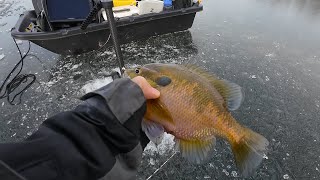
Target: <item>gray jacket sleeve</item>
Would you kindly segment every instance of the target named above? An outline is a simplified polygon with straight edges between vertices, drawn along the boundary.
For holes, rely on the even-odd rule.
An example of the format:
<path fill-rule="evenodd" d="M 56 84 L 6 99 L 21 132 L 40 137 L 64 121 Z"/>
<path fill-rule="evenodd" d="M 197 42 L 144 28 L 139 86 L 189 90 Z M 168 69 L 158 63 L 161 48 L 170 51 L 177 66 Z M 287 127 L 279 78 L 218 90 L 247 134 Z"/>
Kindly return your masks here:
<path fill-rule="evenodd" d="M 146 101 L 140 88 L 129 79 L 119 79 L 96 91 L 88 94 L 83 97 L 84 102 L 75 108 L 74 110 L 60 113 L 44 121 L 37 131 L 24 141 L 13 143 L 0 143 L 0 161 L 6 165 L 1 166 L 13 171 L 20 176 L 28 180 L 64 180 L 75 179 L 79 180 L 110 179 L 135 179 L 138 167 L 141 161 L 142 151 L 148 140 L 141 130 L 141 122 L 146 110 Z M 3 179 L 0 174 L 0 179 Z"/>
<path fill-rule="evenodd" d="M 141 107 L 145 105 L 145 99 L 141 91 L 136 88 L 131 87 L 136 85 L 129 80 L 122 80 L 123 84 L 117 83 L 110 84 L 113 86 L 107 86 L 106 88 L 102 88 L 94 92 L 88 94 L 83 97 L 83 99 L 86 99 L 96 95 L 101 95 L 99 96 L 104 97 L 107 104 L 111 111 L 119 122 L 122 124 L 124 124 L 133 116 L 134 112 L 138 111 Z M 145 141 L 140 143 L 139 142 L 135 143 L 132 147 L 128 148 L 122 153 L 115 156 L 116 160 L 112 168 L 101 180 L 110 180 L 114 179 L 118 180 L 135 179 L 137 171 L 142 159 L 142 154 L 143 150 L 142 145 L 144 148 L 146 144 Z M 139 130 L 140 132 L 140 126 L 142 118 L 140 116 L 140 123 L 136 129 L 132 129 L 132 127 L 128 127 L 134 131 Z M 101 107 L 96 104 L 94 104 L 96 101 L 87 100 L 89 101 L 86 101 L 96 107 Z M 130 96 L 136 97 L 131 99 Z M 136 134 L 141 133 L 137 131 Z M 104 108 L 100 109 L 103 110 Z M 145 137 L 142 138 L 146 139 Z"/>

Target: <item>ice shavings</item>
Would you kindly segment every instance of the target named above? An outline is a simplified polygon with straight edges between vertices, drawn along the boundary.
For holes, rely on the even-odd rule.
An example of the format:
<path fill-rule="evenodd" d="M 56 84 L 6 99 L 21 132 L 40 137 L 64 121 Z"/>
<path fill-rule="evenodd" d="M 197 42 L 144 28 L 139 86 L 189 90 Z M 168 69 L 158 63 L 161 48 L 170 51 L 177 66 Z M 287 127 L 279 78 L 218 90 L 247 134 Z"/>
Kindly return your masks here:
<path fill-rule="evenodd" d="M 226 176 L 229 176 L 229 172 L 225 169 L 223 169 L 222 172 L 224 172 Z"/>
<path fill-rule="evenodd" d="M 249 77 L 252 79 L 256 79 L 258 77 L 255 75 L 250 75 Z"/>
<path fill-rule="evenodd" d="M 81 88 L 81 91 L 85 94 L 96 90 L 112 82 L 113 81 L 111 77 L 105 77 L 107 78 L 97 79 L 90 81 Z"/>
<path fill-rule="evenodd" d="M 269 81 L 270 79 L 267 75 L 265 78 L 266 81 Z"/>
<path fill-rule="evenodd" d="M 268 159 L 268 157 L 265 153 L 263 156 L 264 159 Z"/>
<path fill-rule="evenodd" d="M 149 159 L 149 164 L 151 165 L 155 165 L 155 160 L 152 158 Z"/>
<path fill-rule="evenodd" d="M 286 175 L 283 175 L 283 179 L 289 179 L 289 175 L 288 174 L 284 174 Z"/>
<path fill-rule="evenodd" d="M 15 42 L 19 45 L 20 45 L 24 42 L 22 40 L 18 40 Z"/>
<path fill-rule="evenodd" d="M 272 53 L 269 53 L 264 56 L 268 57 L 272 57 L 276 56 Z"/>
<path fill-rule="evenodd" d="M 232 171 L 231 174 L 233 177 L 237 177 L 238 176 L 236 171 Z"/>
<path fill-rule="evenodd" d="M 0 60 L 3 60 L 5 56 L 4 54 L 0 54 Z"/>
<path fill-rule="evenodd" d="M 161 143 L 157 146 L 152 142 L 149 143 L 146 147 L 144 151 L 144 153 L 149 155 L 153 155 L 157 152 L 161 155 L 162 155 L 168 152 L 174 148 L 174 144 L 175 144 L 174 140 L 174 136 L 166 133 L 164 133 L 164 137 Z"/>
<path fill-rule="evenodd" d="M 70 70 L 72 70 L 76 69 L 82 65 L 82 63 L 78 64 L 76 64 L 72 66 Z"/>

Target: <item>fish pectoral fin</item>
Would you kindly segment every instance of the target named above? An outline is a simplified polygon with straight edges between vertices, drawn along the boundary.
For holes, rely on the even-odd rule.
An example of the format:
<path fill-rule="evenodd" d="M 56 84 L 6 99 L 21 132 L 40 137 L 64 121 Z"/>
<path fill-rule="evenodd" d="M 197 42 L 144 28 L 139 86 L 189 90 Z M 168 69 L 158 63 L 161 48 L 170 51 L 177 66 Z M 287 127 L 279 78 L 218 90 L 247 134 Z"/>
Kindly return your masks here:
<path fill-rule="evenodd" d="M 249 129 L 245 128 L 244 131 L 244 136 L 237 142 L 231 142 L 232 149 L 236 162 L 236 164 L 239 169 L 241 173 L 244 177 L 249 177 L 256 169 L 258 167 L 267 151 L 267 148 L 269 144 L 268 140 L 261 135 Z"/>
<path fill-rule="evenodd" d="M 157 123 L 153 122 L 149 120 L 143 119 L 142 124 L 142 129 L 145 133 L 146 135 L 149 139 L 151 141 L 156 145 L 158 145 L 162 142 L 164 134 L 164 130 L 163 126 Z"/>
<path fill-rule="evenodd" d="M 150 99 L 152 100 L 147 100 L 147 111 L 145 115 L 146 118 L 149 119 L 153 119 L 155 118 L 151 118 L 155 116 L 163 121 L 170 122 L 172 124 L 174 124 L 174 122 L 170 112 L 166 106 L 166 105 L 162 103 L 159 99 Z"/>
<path fill-rule="evenodd" d="M 214 75 L 209 73 L 206 71 L 194 65 L 184 65 L 185 67 L 204 78 L 208 80 L 212 86 L 216 89 L 223 98 L 226 104 L 228 109 L 232 111 L 238 109 L 243 101 L 244 97 L 244 95 L 242 91 L 240 86 L 234 83 L 230 82 L 226 80 L 221 80 Z"/>
<path fill-rule="evenodd" d="M 157 83 L 151 80 L 147 79 L 147 82 L 154 88 L 158 87 Z"/>
<path fill-rule="evenodd" d="M 184 158 L 193 163 L 199 164 L 201 163 L 207 158 L 208 154 L 212 147 L 214 147 L 216 140 L 217 139 L 213 136 L 211 139 L 207 140 L 189 140 L 175 139 L 176 144 L 175 145 L 177 150 L 179 150 Z"/>

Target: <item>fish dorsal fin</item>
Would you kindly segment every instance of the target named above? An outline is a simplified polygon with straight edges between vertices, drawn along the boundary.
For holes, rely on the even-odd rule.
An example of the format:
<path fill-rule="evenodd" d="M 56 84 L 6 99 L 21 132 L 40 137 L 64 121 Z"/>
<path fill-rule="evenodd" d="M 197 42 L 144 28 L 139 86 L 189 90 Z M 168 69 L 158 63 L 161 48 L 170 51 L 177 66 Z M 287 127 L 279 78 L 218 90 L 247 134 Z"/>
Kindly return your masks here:
<path fill-rule="evenodd" d="M 216 77 L 212 74 L 211 74 L 204 70 L 194 65 L 183 65 L 187 68 L 193 72 L 194 72 L 206 79 L 211 83 L 220 94 L 223 98 L 226 104 L 228 109 L 233 111 L 234 110 L 238 109 L 243 101 L 244 97 L 243 93 L 240 86 L 234 83 L 230 82 L 226 80 L 221 80 Z"/>
<path fill-rule="evenodd" d="M 172 124 L 174 124 L 173 119 L 170 112 L 166 106 L 166 105 L 162 103 L 159 99 L 153 99 L 151 100 L 147 100 L 147 111 L 145 115 L 145 118 L 151 120 L 155 120 L 155 118 L 160 119 L 158 120 L 169 122 Z"/>
<path fill-rule="evenodd" d="M 202 163 L 207 157 L 209 152 L 211 149 L 215 144 L 216 139 L 214 136 L 210 139 L 206 140 L 193 140 L 195 141 L 189 140 L 175 139 L 176 144 L 175 145 L 176 149 L 180 151 L 183 157 L 185 158 L 190 162 L 198 164 Z"/>
<path fill-rule="evenodd" d="M 159 145 L 162 141 L 164 134 L 164 130 L 163 126 L 159 124 L 146 119 L 143 119 L 142 124 L 142 129 L 145 133 L 146 135 L 149 139 L 151 141 L 156 145 Z"/>

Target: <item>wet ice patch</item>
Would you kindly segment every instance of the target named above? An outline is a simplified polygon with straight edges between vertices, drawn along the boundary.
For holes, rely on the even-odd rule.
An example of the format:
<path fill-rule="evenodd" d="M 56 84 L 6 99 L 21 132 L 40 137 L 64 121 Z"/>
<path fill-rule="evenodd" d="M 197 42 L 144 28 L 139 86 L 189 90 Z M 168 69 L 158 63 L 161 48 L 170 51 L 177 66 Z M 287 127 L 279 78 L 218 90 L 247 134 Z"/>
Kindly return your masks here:
<path fill-rule="evenodd" d="M 85 94 L 96 90 L 112 82 L 114 80 L 110 77 L 105 77 L 107 78 L 97 79 L 90 81 L 81 88 L 81 91 Z"/>
<path fill-rule="evenodd" d="M 162 155 L 172 150 L 174 147 L 175 142 L 174 141 L 174 136 L 166 133 L 164 133 L 164 136 L 162 142 L 157 146 L 152 142 L 149 143 L 146 147 L 144 151 L 144 153 L 149 155 L 153 155 L 157 152 L 161 155 Z"/>

